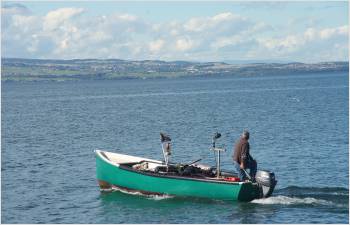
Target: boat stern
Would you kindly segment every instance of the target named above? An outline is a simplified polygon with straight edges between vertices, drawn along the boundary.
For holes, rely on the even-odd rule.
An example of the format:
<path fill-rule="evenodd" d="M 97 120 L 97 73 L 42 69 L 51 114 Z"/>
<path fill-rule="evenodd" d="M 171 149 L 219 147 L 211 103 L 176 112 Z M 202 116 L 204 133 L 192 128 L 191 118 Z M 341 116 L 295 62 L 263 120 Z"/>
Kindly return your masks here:
<path fill-rule="evenodd" d="M 260 188 L 258 184 L 257 183 L 247 182 L 242 182 L 240 190 L 238 194 L 237 200 L 247 202 L 251 201 L 255 199 L 260 198 Z"/>

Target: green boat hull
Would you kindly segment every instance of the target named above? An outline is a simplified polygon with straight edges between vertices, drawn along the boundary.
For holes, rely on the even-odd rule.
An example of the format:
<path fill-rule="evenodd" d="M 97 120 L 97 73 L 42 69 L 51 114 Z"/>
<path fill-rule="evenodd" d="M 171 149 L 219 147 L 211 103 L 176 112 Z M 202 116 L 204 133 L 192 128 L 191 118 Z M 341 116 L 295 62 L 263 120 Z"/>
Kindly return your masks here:
<path fill-rule="evenodd" d="M 175 177 L 160 175 L 156 176 L 124 168 L 116 164 L 116 165 L 103 158 L 104 157 L 96 153 L 96 166 L 97 178 L 101 187 L 104 188 L 115 186 L 132 191 L 138 191 L 142 193 L 150 193 L 189 197 L 211 198 L 214 199 L 227 200 L 250 201 L 259 197 L 260 194 L 258 185 L 250 182 L 233 182 L 214 180 L 188 178 L 179 176 Z"/>

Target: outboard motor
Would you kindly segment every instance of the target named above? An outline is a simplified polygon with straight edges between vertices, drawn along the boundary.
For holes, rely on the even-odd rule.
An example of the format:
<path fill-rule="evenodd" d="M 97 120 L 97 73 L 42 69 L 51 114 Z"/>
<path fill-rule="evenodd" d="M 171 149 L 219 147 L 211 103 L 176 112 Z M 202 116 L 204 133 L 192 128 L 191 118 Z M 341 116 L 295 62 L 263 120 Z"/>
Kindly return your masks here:
<path fill-rule="evenodd" d="M 269 197 L 272 193 L 277 183 L 277 181 L 273 172 L 268 171 L 258 170 L 255 177 L 256 181 L 258 184 L 260 188 L 260 196 L 261 198 L 265 198 Z"/>

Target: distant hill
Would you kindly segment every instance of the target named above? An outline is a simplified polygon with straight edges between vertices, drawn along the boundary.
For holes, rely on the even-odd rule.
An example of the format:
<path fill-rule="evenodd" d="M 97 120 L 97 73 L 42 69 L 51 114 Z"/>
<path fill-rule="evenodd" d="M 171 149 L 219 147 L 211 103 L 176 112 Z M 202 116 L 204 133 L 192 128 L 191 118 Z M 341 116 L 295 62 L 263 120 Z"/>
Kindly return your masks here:
<path fill-rule="evenodd" d="M 291 63 L 291 61 L 283 60 L 224 60 L 223 62 L 230 64 L 251 64 L 262 63 L 266 63 L 270 64 L 273 63 L 277 63 L 284 64 Z"/>
<path fill-rule="evenodd" d="M 83 59 L 61 60 L 22 59 L 12 58 L 3 58 L 1 65 L 1 77 L 2 81 L 31 81 L 50 80 L 55 81 L 92 79 L 90 80 L 113 79 L 140 78 L 144 79 L 162 77 L 167 78 L 171 78 L 189 76 L 249 75 L 279 74 L 302 73 L 325 72 L 349 71 L 349 62 L 326 62 L 310 64 L 298 63 L 264 63 L 232 64 L 221 62 L 199 62 L 177 61 L 169 61 L 152 60 L 134 61 L 115 59 Z"/>

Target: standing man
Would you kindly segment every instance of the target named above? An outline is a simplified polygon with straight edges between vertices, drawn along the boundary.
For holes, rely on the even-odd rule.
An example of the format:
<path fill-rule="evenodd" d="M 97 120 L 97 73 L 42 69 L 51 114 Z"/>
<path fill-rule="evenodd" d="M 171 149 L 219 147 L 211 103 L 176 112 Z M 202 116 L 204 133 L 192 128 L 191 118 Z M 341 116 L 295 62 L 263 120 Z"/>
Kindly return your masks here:
<path fill-rule="evenodd" d="M 247 180 L 247 178 L 246 174 L 243 170 L 250 169 L 250 175 L 254 182 L 255 180 L 255 176 L 257 169 L 257 163 L 250 154 L 250 146 L 248 141 L 249 139 L 249 132 L 245 130 L 242 134 L 239 140 L 235 144 L 233 157 L 234 165 L 236 169 L 239 174 L 239 178 L 243 181 Z"/>

